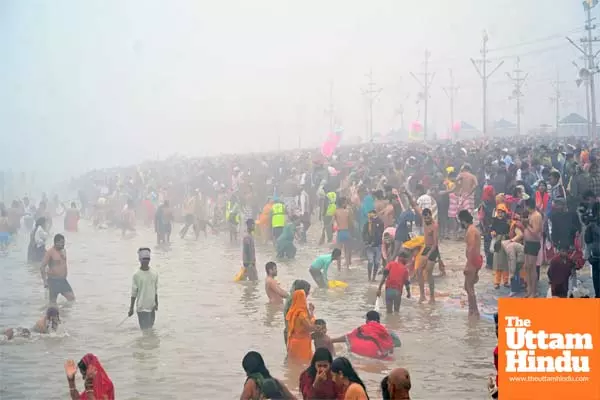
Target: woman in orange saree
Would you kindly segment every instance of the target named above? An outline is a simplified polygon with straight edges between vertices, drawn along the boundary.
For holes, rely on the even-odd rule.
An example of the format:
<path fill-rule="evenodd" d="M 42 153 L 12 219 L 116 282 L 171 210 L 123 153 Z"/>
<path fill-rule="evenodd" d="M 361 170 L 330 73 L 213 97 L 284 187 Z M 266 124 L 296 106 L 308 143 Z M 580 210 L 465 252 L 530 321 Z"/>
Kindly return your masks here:
<path fill-rule="evenodd" d="M 271 238 L 270 234 L 271 230 L 271 210 L 273 206 L 273 201 L 269 200 L 263 208 L 262 212 L 259 217 L 258 224 L 260 238 L 263 243 L 267 243 Z"/>
<path fill-rule="evenodd" d="M 286 319 L 288 323 L 288 339 L 287 343 L 288 359 L 301 362 L 310 362 L 313 354 L 312 350 L 311 333 L 313 326 L 313 322 L 312 307 L 308 307 L 304 290 L 296 290 L 293 294 L 292 299 L 292 303 L 290 308 L 286 315 Z"/>

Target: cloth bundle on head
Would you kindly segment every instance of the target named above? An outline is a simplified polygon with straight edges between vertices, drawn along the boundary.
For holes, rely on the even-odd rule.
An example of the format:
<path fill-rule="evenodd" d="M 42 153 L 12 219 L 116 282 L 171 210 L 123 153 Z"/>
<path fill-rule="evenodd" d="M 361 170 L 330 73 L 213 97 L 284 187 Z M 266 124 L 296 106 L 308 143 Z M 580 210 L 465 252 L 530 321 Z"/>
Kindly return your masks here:
<path fill-rule="evenodd" d="M 151 257 L 151 250 L 147 248 L 140 248 L 138 251 L 138 257 L 140 261 L 143 260 L 149 260 Z"/>

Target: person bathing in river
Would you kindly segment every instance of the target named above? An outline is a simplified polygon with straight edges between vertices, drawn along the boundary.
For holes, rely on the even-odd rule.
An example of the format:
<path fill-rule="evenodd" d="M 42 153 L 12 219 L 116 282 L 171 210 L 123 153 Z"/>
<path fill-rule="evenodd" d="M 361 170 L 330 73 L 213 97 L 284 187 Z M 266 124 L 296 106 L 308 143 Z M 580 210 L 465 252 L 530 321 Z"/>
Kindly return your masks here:
<path fill-rule="evenodd" d="M 35 225 L 30 235 L 30 239 L 28 249 L 28 262 L 33 263 L 37 263 L 41 262 L 44 257 L 46 250 L 45 244 L 48 237 L 48 234 L 46 230 L 46 221 L 43 217 L 36 220 Z"/>
<path fill-rule="evenodd" d="M 54 236 L 54 246 L 47 250 L 41 264 L 40 270 L 42 279 L 45 287 L 49 289 L 49 304 L 56 304 L 59 293 L 69 301 L 74 301 L 75 297 L 72 289 L 67 279 L 68 270 L 67 263 L 67 256 L 65 246 L 65 238 L 61 233 Z"/>
<path fill-rule="evenodd" d="M 271 261 L 265 265 L 266 274 L 267 276 L 265 282 L 265 290 L 271 304 L 283 304 L 283 300 L 289 297 L 288 293 L 280 287 L 279 283 L 275 279 L 277 275 L 277 267 L 276 263 Z"/>
<path fill-rule="evenodd" d="M 406 260 L 407 256 L 404 252 L 399 254 L 398 261 L 393 260 L 388 263 L 383 271 L 383 277 L 379 285 L 377 293 L 377 297 L 381 297 L 381 290 L 384 284 L 386 285 L 385 294 L 385 300 L 387 313 L 390 314 L 393 312 L 399 313 L 403 289 L 405 286 L 409 291 L 409 273 L 406 267 Z"/>
<path fill-rule="evenodd" d="M 242 259 L 244 270 L 244 275 L 241 280 L 246 280 L 254 281 L 258 280 L 258 275 L 256 265 L 256 257 L 255 242 L 253 234 L 255 229 L 255 223 L 254 219 L 248 219 L 246 222 L 247 232 L 243 239 L 242 250 Z"/>
<path fill-rule="evenodd" d="M 317 348 L 309 366 L 306 370 L 302 372 L 299 378 L 299 390 L 304 400 L 335 400 L 339 399 L 341 394 L 339 389 L 333 380 L 330 369 L 333 361 L 333 355 L 327 348 Z"/>
<path fill-rule="evenodd" d="M 295 236 L 296 232 L 296 225 L 297 217 L 292 216 L 286 224 L 276 242 L 276 251 L 278 259 L 294 259 L 296 254 L 297 249 L 294 243 Z"/>
<path fill-rule="evenodd" d="M 330 338 L 327 334 L 327 328 L 326 321 L 322 319 L 316 319 L 314 326 L 314 331 L 311 336 L 313 341 L 314 347 L 316 349 L 323 347 L 327 349 L 331 354 L 335 356 L 335 350 Z"/>
<path fill-rule="evenodd" d="M 335 261 L 339 261 L 341 258 L 341 249 L 336 248 L 329 254 L 322 255 L 316 258 L 311 265 L 309 269 L 309 272 L 317 284 L 321 288 L 328 288 L 328 270 L 331 264 Z"/>
<path fill-rule="evenodd" d="M 381 381 L 381 388 L 383 400 L 410 400 L 411 381 L 409 372 L 404 368 L 395 368 Z"/>
<path fill-rule="evenodd" d="M 129 318 L 133 315 L 135 306 L 137 300 L 137 313 L 139 325 L 141 330 L 147 330 L 152 328 L 155 322 L 156 311 L 158 311 L 158 275 L 156 271 L 150 269 L 151 251 L 149 248 L 140 248 L 138 251 L 138 257 L 140 264 L 140 269 L 133 275 L 130 307 L 128 313 Z"/>
<path fill-rule="evenodd" d="M 368 220 L 363 229 L 362 236 L 366 251 L 368 262 L 368 281 L 375 281 L 381 260 L 381 249 L 384 230 L 384 224 L 375 211 L 371 209 L 368 213 Z"/>
<path fill-rule="evenodd" d="M 64 230 L 67 232 L 78 232 L 78 223 L 80 219 L 80 213 L 75 202 L 72 202 L 70 208 L 66 210 L 64 220 Z"/>
<path fill-rule="evenodd" d="M 314 327 L 314 307 L 311 303 L 307 305 L 306 294 L 304 290 L 296 290 L 292 296 L 292 304 L 286 315 L 286 319 L 288 326 L 287 348 L 288 360 L 292 360 L 298 362 L 309 362 L 313 356 L 312 349 L 311 333 Z"/>
<path fill-rule="evenodd" d="M 43 317 L 37 321 L 33 328 L 29 329 L 25 328 L 9 328 L 4 331 L 4 335 L 7 341 L 15 337 L 30 338 L 32 332 L 43 334 L 53 333 L 57 330 L 60 323 L 59 311 L 57 307 L 51 306 L 46 311 Z"/>
<path fill-rule="evenodd" d="M 343 400 L 369 400 L 365 386 L 354 369 L 350 361 L 344 357 L 338 357 L 333 362 L 331 366 L 332 378 L 336 385 L 343 395 Z"/>
<path fill-rule="evenodd" d="M 61 322 L 58 308 L 54 306 L 50 306 L 46 311 L 45 315 L 37 321 L 35 325 L 32 329 L 32 331 L 37 333 L 46 334 L 54 332 L 58 329 L 58 327 Z"/>
<path fill-rule="evenodd" d="M 369 311 L 366 316 L 366 323 L 347 334 L 340 337 L 331 339 L 331 343 L 347 343 L 349 350 L 353 353 L 366 357 L 378 359 L 389 359 L 393 354 L 396 342 L 392 336 L 388 331 L 380 322 L 380 316 L 378 312 L 374 311 Z"/>
<path fill-rule="evenodd" d="M 157 235 L 157 246 L 162 244 L 167 245 L 170 243 L 170 238 L 172 227 L 173 215 L 169 205 L 169 201 L 165 200 L 162 205 L 159 206 L 156 211 L 154 225 L 155 223 L 155 231 Z"/>
<path fill-rule="evenodd" d="M 95 355 L 88 353 L 77 364 L 72 360 L 67 360 L 64 367 L 67 378 L 71 400 L 114 400 L 115 396 L 114 385 L 98 359 Z M 84 380 L 84 384 L 85 390 L 79 394 L 74 380 L 78 368 Z"/>
<path fill-rule="evenodd" d="M 273 378 L 268 370 L 260 353 L 253 351 L 249 351 L 244 357 L 242 361 L 242 365 L 247 377 L 239 400 L 259 400 L 266 399 L 289 400 L 296 400 L 296 398 L 280 380 Z"/>
<path fill-rule="evenodd" d="M 287 347 L 288 331 L 288 325 L 287 314 L 290 309 L 292 305 L 293 299 L 292 297 L 296 290 L 303 290 L 305 293 L 305 297 L 309 297 L 311 287 L 310 283 L 304 280 L 295 280 L 291 286 L 290 293 L 285 303 L 283 312 L 285 329 L 284 327 L 284 342 Z"/>

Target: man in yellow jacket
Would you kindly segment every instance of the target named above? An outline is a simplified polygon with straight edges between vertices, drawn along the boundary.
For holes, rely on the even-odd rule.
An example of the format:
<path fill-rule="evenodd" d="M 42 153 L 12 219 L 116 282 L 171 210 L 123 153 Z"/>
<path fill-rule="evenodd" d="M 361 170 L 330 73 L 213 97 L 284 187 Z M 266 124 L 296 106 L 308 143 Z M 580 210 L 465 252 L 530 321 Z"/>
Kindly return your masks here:
<path fill-rule="evenodd" d="M 271 211 L 271 215 L 272 237 L 275 243 L 281 234 L 286 223 L 286 208 L 283 202 L 276 196 L 273 200 L 274 202 Z"/>

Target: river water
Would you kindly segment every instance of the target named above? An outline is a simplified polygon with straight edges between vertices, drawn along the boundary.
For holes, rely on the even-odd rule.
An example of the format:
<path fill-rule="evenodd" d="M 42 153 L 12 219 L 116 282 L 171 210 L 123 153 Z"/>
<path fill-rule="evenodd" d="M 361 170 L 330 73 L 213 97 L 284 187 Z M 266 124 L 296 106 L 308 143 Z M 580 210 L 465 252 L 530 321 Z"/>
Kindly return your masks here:
<path fill-rule="evenodd" d="M 0 343 L 0 399 L 66 399 L 68 392 L 63 366 L 65 360 L 71 358 L 77 361 L 87 352 L 95 353 L 114 382 L 117 399 L 237 399 L 245 379 L 240 360 L 249 349 L 261 352 L 272 374 L 283 380 L 297 394 L 299 369 L 286 366 L 282 331 L 283 318 L 281 309 L 269 307 L 264 291 L 264 269 L 259 269 L 261 280 L 257 283 L 234 283 L 232 278 L 240 266 L 240 247 L 228 243 L 227 235 L 211 235 L 196 242 L 192 237 L 182 240 L 175 235 L 170 251 L 154 249 L 151 267 L 159 272 L 159 309 L 153 334 L 141 335 L 134 316 L 118 327 L 128 311 L 132 275 L 138 267 L 136 248 L 154 245 L 156 239 L 150 230 L 141 230 L 135 237 L 122 239 L 119 230 L 94 230 L 87 221 L 81 221 L 79 233 L 67 235 L 69 279 L 78 300 L 72 305 L 59 298 L 63 325 L 59 335 Z M 486 378 L 493 371 L 492 352 L 496 342 L 493 324 L 485 320 L 469 322 L 465 314 L 440 305 L 431 306 L 403 300 L 400 316 L 383 316 L 382 322 L 399 334 L 403 343 L 393 362 L 375 362 L 351 358 L 366 384 L 372 399 L 380 399 L 379 382 L 390 369 L 399 366 L 408 368 L 411 374 L 413 399 L 487 399 Z M 46 298 L 39 275 L 39 267 L 25 264 L 27 239 L 23 233 L 7 255 L 0 257 L 0 328 L 21 326 L 30 328 L 43 312 Z M 355 267 L 340 273 L 332 266 L 330 276 L 349 282 L 349 287 L 342 291 L 313 289 L 309 298 L 315 305 L 317 317 L 327 320 L 330 337 L 344 334 L 361 324 L 375 300 L 376 285 L 366 283 L 366 269 L 355 260 Z M 297 260 L 279 264 L 279 280 L 286 290 L 294 279 L 310 279 L 308 267 L 313 258 L 327 250 L 310 244 L 299 249 Z M 441 290 L 460 291 L 463 244 L 454 242 L 441 247 L 450 275 L 437 283 Z M 258 262 L 261 266 L 275 257 L 271 246 L 257 246 Z M 491 286 L 490 274 L 483 274 L 479 290 Z M 82 381 L 78 378 L 78 389 L 83 389 Z M 346 351 L 338 347 L 338 356 Z"/>

